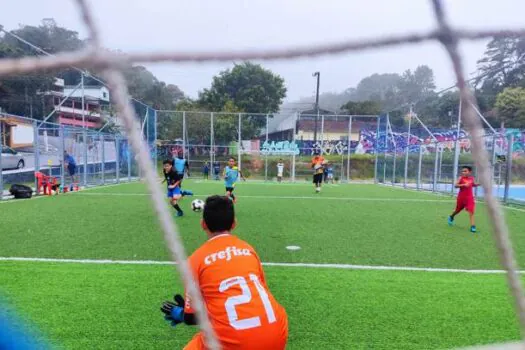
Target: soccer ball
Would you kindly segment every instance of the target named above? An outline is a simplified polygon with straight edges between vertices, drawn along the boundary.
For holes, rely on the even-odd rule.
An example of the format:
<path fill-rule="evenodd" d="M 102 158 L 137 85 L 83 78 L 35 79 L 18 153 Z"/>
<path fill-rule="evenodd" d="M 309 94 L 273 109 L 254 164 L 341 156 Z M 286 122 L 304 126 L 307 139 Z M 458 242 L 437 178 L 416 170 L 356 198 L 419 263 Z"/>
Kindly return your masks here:
<path fill-rule="evenodd" d="M 193 211 L 198 212 L 202 210 L 203 210 L 205 204 L 203 200 L 199 199 L 196 199 L 192 201 L 191 206 Z"/>

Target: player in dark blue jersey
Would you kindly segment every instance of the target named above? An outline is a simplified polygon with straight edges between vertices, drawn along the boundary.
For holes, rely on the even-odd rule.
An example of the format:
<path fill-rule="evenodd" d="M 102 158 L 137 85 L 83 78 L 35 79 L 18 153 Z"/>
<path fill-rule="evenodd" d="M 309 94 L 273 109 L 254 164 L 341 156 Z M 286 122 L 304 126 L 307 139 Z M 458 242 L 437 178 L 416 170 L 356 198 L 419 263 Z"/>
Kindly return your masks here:
<path fill-rule="evenodd" d="M 73 156 L 67 153 L 69 152 L 65 151 L 64 152 L 64 168 L 67 169 L 70 177 L 71 182 L 70 187 L 70 191 L 73 191 L 75 180 L 75 176 L 77 171 L 77 167 L 76 162 Z"/>
<path fill-rule="evenodd" d="M 167 196 L 170 200 L 170 202 L 173 207 L 177 212 L 177 217 L 183 216 L 183 212 L 177 202 L 183 197 L 181 190 L 179 186 L 182 179 L 178 173 L 174 168 L 172 160 L 164 160 L 163 165 L 164 178 L 163 182 L 167 182 Z"/>
<path fill-rule="evenodd" d="M 219 161 L 214 161 L 213 164 L 214 179 L 218 181 L 220 178 L 220 165 Z"/>

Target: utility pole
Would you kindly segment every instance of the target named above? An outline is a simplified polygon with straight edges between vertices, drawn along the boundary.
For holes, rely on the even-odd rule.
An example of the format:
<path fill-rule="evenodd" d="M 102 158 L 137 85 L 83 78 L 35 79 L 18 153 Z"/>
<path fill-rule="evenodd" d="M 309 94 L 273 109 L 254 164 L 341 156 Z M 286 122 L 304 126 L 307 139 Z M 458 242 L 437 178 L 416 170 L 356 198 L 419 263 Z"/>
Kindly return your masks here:
<path fill-rule="evenodd" d="M 316 93 L 315 110 L 316 116 L 315 114 L 314 133 L 314 145 L 317 141 L 317 130 L 319 114 L 319 97 L 320 77 L 320 72 L 315 72 L 311 75 L 314 77 L 317 77 Z"/>

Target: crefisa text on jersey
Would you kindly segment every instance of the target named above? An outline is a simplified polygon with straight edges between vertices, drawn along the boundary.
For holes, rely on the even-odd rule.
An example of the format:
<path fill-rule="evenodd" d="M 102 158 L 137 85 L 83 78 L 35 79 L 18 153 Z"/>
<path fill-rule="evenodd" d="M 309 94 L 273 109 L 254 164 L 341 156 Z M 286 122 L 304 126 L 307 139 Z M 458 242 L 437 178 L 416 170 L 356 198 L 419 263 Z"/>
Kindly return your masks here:
<path fill-rule="evenodd" d="M 239 249 L 234 246 L 232 247 L 226 247 L 226 249 L 211 254 L 205 257 L 204 261 L 206 265 L 210 265 L 218 260 L 224 260 L 229 261 L 233 258 L 231 257 L 240 256 L 250 256 L 251 252 L 247 249 Z"/>

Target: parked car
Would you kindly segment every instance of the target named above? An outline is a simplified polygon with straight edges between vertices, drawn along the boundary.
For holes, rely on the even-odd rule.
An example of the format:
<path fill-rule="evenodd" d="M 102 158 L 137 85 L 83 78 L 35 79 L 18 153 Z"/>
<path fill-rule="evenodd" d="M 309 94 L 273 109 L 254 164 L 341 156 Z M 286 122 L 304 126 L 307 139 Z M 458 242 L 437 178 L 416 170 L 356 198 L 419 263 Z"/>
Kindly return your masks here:
<path fill-rule="evenodd" d="M 7 169 L 21 169 L 25 167 L 25 160 L 23 155 L 11 148 L 6 146 L 2 146 L 1 163 L 2 170 Z"/>

